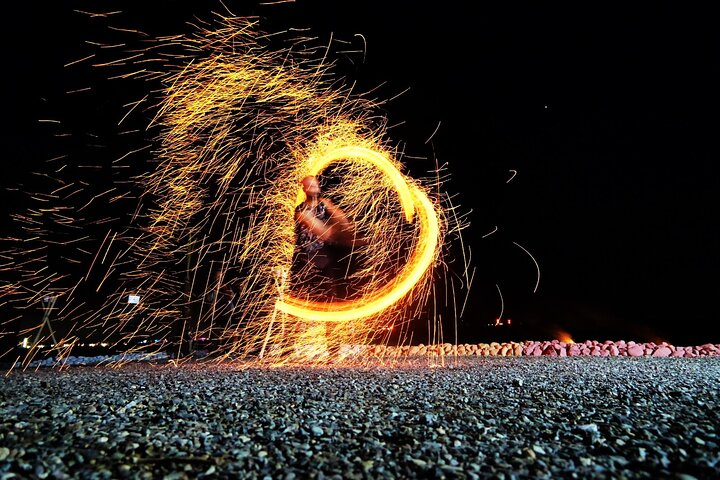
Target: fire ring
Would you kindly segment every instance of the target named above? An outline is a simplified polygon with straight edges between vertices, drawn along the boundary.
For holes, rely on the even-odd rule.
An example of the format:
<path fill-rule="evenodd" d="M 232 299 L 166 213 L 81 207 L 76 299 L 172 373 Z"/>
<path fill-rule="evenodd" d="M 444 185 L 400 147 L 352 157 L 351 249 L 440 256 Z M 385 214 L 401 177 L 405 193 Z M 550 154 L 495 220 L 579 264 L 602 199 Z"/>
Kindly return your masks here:
<path fill-rule="evenodd" d="M 419 233 L 417 242 L 405 266 L 393 280 L 372 292 L 358 299 L 332 302 L 318 302 L 286 295 L 276 301 L 276 308 L 280 311 L 305 320 L 328 322 L 345 322 L 370 317 L 385 310 L 406 296 L 434 263 L 439 242 L 438 238 L 440 229 L 438 215 L 433 204 L 424 192 L 417 186 L 408 182 L 405 177 L 388 158 L 385 154 L 365 147 L 353 146 L 346 146 L 331 151 L 317 158 L 311 158 L 307 175 L 317 175 L 330 165 L 339 161 L 366 162 L 372 164 L 391 180 L 397 193 L 407 222 L 419 221 Z M 301 189 L 298 199 L 302 200 L 304 194 Z"/>

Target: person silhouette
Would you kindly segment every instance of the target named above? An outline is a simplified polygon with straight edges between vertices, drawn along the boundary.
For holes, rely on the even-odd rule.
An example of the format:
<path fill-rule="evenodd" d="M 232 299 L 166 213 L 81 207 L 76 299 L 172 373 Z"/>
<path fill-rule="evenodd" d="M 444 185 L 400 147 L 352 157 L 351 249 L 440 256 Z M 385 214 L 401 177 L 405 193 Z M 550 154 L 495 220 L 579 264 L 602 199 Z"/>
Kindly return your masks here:
<path fill-rule="evenodd" d="M 368 244 L 365 240 L 357 236 L 355 226 L 338 206 L 328 198 L 321 196 L 320 181 L 314 176 L 305 176 L 301 183 L 306 199 L 295 207 L 295 246 L 291 271 L 291 283 L 302 287 L 311 300 L 329 302 L 348 300 L 350 292 L 350 282 L 348 278 L 352 266 L 351 261 L 354 247 Z M 329 354 L 333 356 L 340 351 L 339 336 L 342 329 L 332 322 L 326 322 L 325 327 L 325 339 Z"/>
<path fill-rule="evenodd" d="M 305 176 L 301 183 L 306 199 L 295 207 L 295 235 L 296 239 L 292 271 L 297 275 L 316 281 L 318 286 L 316 290 L 319 298 L 329 301 L 346 299 L 348 294 L 348 283 L 346 277 L 348 270 L 347 260 L 350 256 L 354 247 L 365 245 L 366 241 L 358 237 L 354 226 L 342 209 L 328 198 L 321 196 L 320 184 L 316 176 Z"/>

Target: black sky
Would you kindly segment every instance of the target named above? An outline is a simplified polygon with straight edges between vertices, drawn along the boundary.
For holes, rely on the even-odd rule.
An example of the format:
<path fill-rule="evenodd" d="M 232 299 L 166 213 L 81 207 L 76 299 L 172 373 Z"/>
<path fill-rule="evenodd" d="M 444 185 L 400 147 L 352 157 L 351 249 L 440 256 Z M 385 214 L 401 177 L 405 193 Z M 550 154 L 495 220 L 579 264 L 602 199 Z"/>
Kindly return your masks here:
<path fill-rule="evenodd" d="M 550 7 L 533 2 L 436 2 L 427 6 L 416 1 L 304 1 L 268 6 L 255 2 L 226 0 L 227 7 L 240 15 L 260 15 L 268 31 L 288 27 L 309 28 L 314 35 L 360 41 L 360 33 L 368 44 L 364 63 L 339 63 L 360 90 L 380 86 L 377 93 L 387 99 L 410 89 L 386 105 L 393 139 L 411 156 L 428 157 L 448 166 L 451 179 L 446 186 L 462 209 L 473 212 L 463 240 L 471 247 L 476 276 L 459 330 L 470 341 L 483 334 L 478 328 L 501 314 L 499 288 L 503 298 L 503 317 L 537 328 L 563 328 L 576 337 L 664 339 L 677 343 L 720 342 L 716 304 L 720 295 L 718 239 L 720 173 L 717 164 L 718 91 L 720 67 L 718 33 L 711 13 L 678 2 L 556 3 Z M 95 34 L 85 17 L 72 10 L 98 11 L 92 2 L 65 2 L 57 6 L 35 0 L 8 7 L 2 91 L 6 92 L 3 139 L 6 148 L 2 186 L 12 188 L 56 148 L 39 118 L 58 114 L 77 128 L 119 115 L 112 96 L 89 95 L 76 106 L 61 93 L 79 81 L 61 67 L 83 50 L 82 42 Z M 103 2 L 103 11 L 122 10 L 119 22 L 154 34 L 184 33 L 192 29 L 185 23 L 223 9 L 219 2 Z M 3 219 L 21 207 L 16 194 L 4 192 Z M 537 292 L 535 263 L 520 247 L 527 249 L 541 266 Z"/>

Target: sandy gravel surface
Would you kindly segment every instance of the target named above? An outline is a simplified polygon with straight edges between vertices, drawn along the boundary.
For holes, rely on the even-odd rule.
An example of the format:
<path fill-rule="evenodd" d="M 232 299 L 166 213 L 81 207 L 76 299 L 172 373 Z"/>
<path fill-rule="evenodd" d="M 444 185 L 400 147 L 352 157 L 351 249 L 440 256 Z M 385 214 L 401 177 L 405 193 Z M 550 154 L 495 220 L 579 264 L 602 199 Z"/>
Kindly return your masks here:
<path fill-rule="evenodd" d="M 540 357 L 466 357 L 451 367 L 430 368 L 426 359 L 406 359 L 399 365 L 355 368 L 242 368 L 241 364 L 211 368 L 204 364 L 130 364 L 121 368 L 73 367 L 62 370 L 14 371 L 0 380 L 0 478 L 162 478 L 171 479 L 194 478 L 518 478 L 720 478 L 720 357 L 692 358 L 612 357 Z"/>

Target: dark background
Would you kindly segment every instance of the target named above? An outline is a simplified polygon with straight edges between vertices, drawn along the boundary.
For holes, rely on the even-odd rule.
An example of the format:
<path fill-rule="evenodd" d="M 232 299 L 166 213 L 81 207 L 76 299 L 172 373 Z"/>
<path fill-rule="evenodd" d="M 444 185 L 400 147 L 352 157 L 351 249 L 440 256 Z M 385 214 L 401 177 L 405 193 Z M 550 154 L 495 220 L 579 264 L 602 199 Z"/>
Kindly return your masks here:
<path fill-rule="evenodd" d="M 445 186 L 472 224 L 462 233 L 476 272 L 463 316 L 458 320 L 459 341 L 481 341 L 494 337 L 552 337 L 565 330 L 574 338 L 664 340 L 679 344 L 720 343 L 716 302 L 720 293 L 718 240 L 719 194 L 717 131 L 719 70 L 717 29 L 709 12 L 676 2 L 558 3 L 548 6 L 517 2 L 432 2 L 430 7 L 415 1 L 302 1 L 274 5 L 226 0 L 227 7 L 237 15 L 259 15 L 268 32 L 288 27 L 308 28 L 311 35 L 346 39 L 357 49 L 367 42 L 364 63 L 355 56 L 339 60 L 339 69 L 363 91 L 377 88 L 379 99 L 400 96 L 383 107 L 391 123 L 390 136 L 410 156 L 429 160 L 408 160 L 411 173 L 426 174 L 435 164 L 446 165 L 450 178 Z M 29 173 L 43 168 L 41 162 L 58 154 L 92 155 L 86 131 L 103 138 L 103 152 L 127 152 L 123 140 L 113 136 L 125 100 L 138 97 L 123 84 L 103 81 L 105 73 L 81 73 L 62 66 L 92 51 L 84 41 L 102 37 L 106 24 L 137 28 L 151 35 L 186 33 L 193 29 L 185 23 L 224 10 L 220 2 L 184 2 L 167 0 L 102 2 L 102 11 L 122 10 L 111 22 L 94 22 L 74 10 L 101 11 L 90 2 L 44 2 L 34 0 L 5 6 L 3 79 L 3 143 L 2 208 L 3 230 L 12 231 L 9 215 L 25 207 L 17 185 L 26 190 L 42 185 Z M 42 118 L 59 118 L 71 137 L 56 137 L 57 126 L 37 122 Z M 450 264 L 451 276 L 462 270 L 457 248 L 452 249 L 458 260 Z M 512 318 L 512 326 L 486 328 L 502 313 L 503 324 Z M 518 245 L 528 250 L 541 266 L 539 287 L 533 261 Z M 63 92 L 92 85 L 90 94 L 67 95 Z M 443 314 L 448 327 L 455 323 L 451 307 Z"/>

